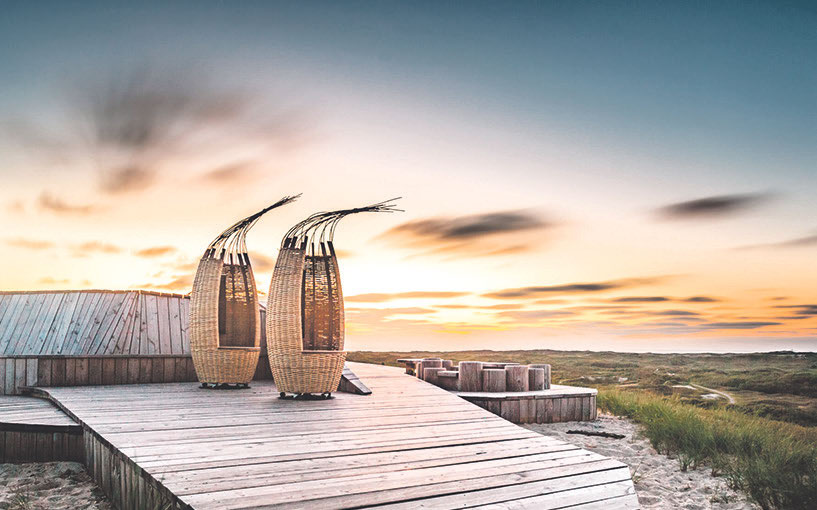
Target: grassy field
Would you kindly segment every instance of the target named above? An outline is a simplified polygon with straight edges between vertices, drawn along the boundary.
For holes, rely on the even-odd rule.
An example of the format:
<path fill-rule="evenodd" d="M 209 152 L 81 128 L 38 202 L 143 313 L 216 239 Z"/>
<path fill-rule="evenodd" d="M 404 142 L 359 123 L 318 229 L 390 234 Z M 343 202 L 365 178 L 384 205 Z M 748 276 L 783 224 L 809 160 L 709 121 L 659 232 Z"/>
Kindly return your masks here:
<path fill-rule="evenodd" d="M 551 363 L 554 383 L 599 387 L 599 405 L 605 411 L 632 419 L 644 426 L 644 433 L 658 451 L 677 458 L 682 469 L 706 468 L 727 479 L 732 486 L 745 492 L 764 509 L 817 509 L 817 353 L 701 354 L 647 354 L 537 350 L 531 351 L 385 352 L 355 352 L 349 354 L 349 360 L 398 366 L 397 358 L 434 356 L 455 360 L 507 361 L 523 363 Z"/>

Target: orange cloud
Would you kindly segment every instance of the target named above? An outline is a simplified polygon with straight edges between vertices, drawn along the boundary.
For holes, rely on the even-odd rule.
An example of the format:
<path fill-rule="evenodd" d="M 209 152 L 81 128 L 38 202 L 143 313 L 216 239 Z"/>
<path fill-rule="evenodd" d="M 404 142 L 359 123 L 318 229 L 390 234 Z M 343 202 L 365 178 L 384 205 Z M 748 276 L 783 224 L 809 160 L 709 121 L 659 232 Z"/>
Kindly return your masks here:
<path fill-rule="evenodd" d="M 170 246 L 157 246 L 155 247 L 151 247 L 139 250 L 134 253 L 137 257 L 152 258 L 159 257 L 173 253 L 177 251 L 177 248 Z"/>

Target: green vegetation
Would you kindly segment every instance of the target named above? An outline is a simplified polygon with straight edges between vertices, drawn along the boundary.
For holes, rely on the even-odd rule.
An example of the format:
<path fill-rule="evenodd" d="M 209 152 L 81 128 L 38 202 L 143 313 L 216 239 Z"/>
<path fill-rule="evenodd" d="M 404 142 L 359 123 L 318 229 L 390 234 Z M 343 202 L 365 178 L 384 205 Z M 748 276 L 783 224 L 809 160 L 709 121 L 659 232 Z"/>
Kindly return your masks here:
<path fill-rule="evenodd" d="M 676 399 L 612 388 L 599 391 L 599 406 L 609 413 L 628 417 L 644 426 L 644 433 L 656 450 L 667 455 L 677 457 L 683 470 L 704 466 L 710 466 L 714 473 L 725 476 L 733 487 L 744 491 L 764 509 L 817 509 L 817 430 L 744 415 L 733 410 L 706 410 L 682 403 Z"/>
<path fill-rule="evenodd" d="M 618 385 L 633 391 L 646 391 L 663 395 L 673 395 L 673 385 L 695 384 L 727 392 L 737 400 L 736 404 L 730 404 L 723 398 L 702 398 L 708 393 L 704 390 L 680 396 L 682 401 L 704 408 L 729 408 L 743 413 L 806 426 L 817 426 L 817 353 L 799 353 L 785 352 L 738 354 L 659 354 L 545 350 L 505 351 L 476 350 L 447 352 L 356 352 L 349 355 L 350 360 L 397 366 L 396 358 L 436 356 L 457 361 L 466 360 L 507 361 L 523 363 L 549 363 L 553 365 L 553 379 L 554 383 L 583 386 Z"/>
<path fill-rule="evenodd" d="M 599 387 L 599 406 L 608 412 L 628 417 L 644 426 L 644 433 L 658 451 L 677 458 L 683 470 L 706 466 L 766 509 L 817 509 L 817 353 L 780 352 L 749 354 L 649 354 L 537 350 L 525 351 L 481 351 L 448 352 L 357 352 L 349 354 L 349 360 L 398 366 L 397 358 L 436 356 L 456 361 L 473 360 L 552 364 L 553 383 Z M 735 399 L 735 403 L 712 393 L 709 388 L 727 393 Z"/>

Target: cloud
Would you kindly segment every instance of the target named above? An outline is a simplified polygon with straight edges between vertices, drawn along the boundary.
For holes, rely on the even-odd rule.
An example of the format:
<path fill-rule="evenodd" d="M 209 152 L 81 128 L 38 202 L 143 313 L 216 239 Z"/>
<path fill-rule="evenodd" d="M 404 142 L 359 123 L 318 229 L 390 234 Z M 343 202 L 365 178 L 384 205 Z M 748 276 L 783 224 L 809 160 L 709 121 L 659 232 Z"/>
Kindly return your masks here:
<path fill-rule="evenodd" d="M 13 247 L 29 249 L 30 250 L 47 250 L 55 247 L 54 243 L 50 241 L 21 238 L 15 238 L 13 239 L 6 239 L 6 244 Z"/>
<path fill-rule="evenodd" d="M 121 193 L 145 189 L 153 183 L 159 160 L 186 142 L 191 133 L 222 122 L 235 120 L 242 115 L 247 107 L 247 98 L 241 93 L 214 90 L 201 76 L 195 76 L 187 71 L 142 67 L 110 75 L 103 79 L 96 78 L 82 86 L 75 99 L 78 118 L 82 119 L 88 130 L 93 149 L 103 163 L 100 186 L 103 191 L 110 193 Z"/>
<path fill-rule="evenodd" d="M 193 281 L 193 274 L 185 274 L 174 277 L 174 279 L 164 283 L 147 283 L 139 286 L 139 288 L 146 288 L 176 292 L 182 293 L 186 293 L 191 290 Z"/>
<path fill-rule="evenodd" d="M 719 302 L 720 300 L 716 298 L 705 296 L 696 296 L 685 298 L 677 298 L 662 296 L 628 296 L 612 299 L 611 302 L 622 303 L 651 303 L 676 301 L 692 303 L 704 303 Z"/>
<path fill-rule="evenodd" d="M 639 278 L 615 280 L 601 282 L 587 283 L 574 283 L 558 285 L 544 286 L 536 286 L 505 289 L 493 292 L 482 294 L 483 297 L 498 299 L 521 298 L 530 298 L 557 293 L 594 293 L 629 287 L 644 285 L 655 283 L 662 278 L 652 277 L 650 278 Z"/>
<path fill-rule="evenodd" d="M 664 206 L 658 209 L 658 213 L 663 217 L 669 219 L 697 219 L 723 217 L 758 205 L 770 198 L 771 193 L 749 193 L 745 194 L 737 194 L 713 196 L 675 203 Z"/>
<path fill-rule="evenodd" d="M 669 301 L 670 299 L 666 297 L 660 296 L 648 296 L 644 297 L 622 297 L 611 300 L 614 302 L 627 303 L 639 303 L 662 302 Z"/>
<path fill-rule="evenodd" d="M 221 185 L 235 182 L 251 177 L 254 172 L 254 164 L 247 161 L 222 165 L 201 175 L 201 180 L 206 183 Z"/>
<path fill-rule="evenodd" d="M 95 241 L 90 241 L 84 243 L 72 246 L 71 248 L 75 256 L 84 256 L 92 253 L 115 254 L 121 253 L 123 249 L 117 245 Z"/>
<path fill-rule="evenodd" d="M 522 310 L 520 311 L 505 311 L 499 313 L 496 315 L 504 319 L 523 321 L 533 321 L 543 319 L 548 319 L 568 317 L 575 315 L 572 312 L 563 310 Z"/>
<path fill-rule="evenodd" d="M 270 272 L 274 270 L 276 260 L 272 258 L 257 252 L 250 252 L 249 255 L 252 266 L 254 271 L 263 272 Z"/>
<path fill-rule="evenodd" d="M 780 248 L 785 249 L 810 247 L 817 246 L 817 233 L 778 242 L 766 243 L 743 246 L 738 248 L 739 249 L 747 250 L 760 249 L 773 249 Z"/>
<path fill-rule="evenodd" d="M 400 299 L 446 299 L 460 297 L 470 294 L 465 292 L 429 291 L 409 291 L 411 292 L 391 293 L 371 293 L 345 296 L 344 300 L 350 302 L 356 302 L 377 303 Z"/>
<path fill-rule="evenodd" d="M 47 192 L 43 192 L 38 199 L 38 204 L 41 209 L 44 210 L 60 214 L 71 214 L 82 215 L 89 214 L 95 211 L 96 207 L 92 205 L 84 205 L 70 204 L 59 198 L 54 196 Z"/>
<path fill-rule="evenodd" d="M 239 144 L 247 160 L 246 164 L 235 163 L 214 169 L 204 178 L 214 182 L 232 182 L 254 162 L 266 162 L 271 156 L 300 147 L 311 138 L 310 120 L 303 109 L 284 102 L 282 93 L 261 94 L 217 81 L 227 79 L 178 65 L 143 65 L 108 69 L 97 75 L 84 75 L 80 80 L 61 85 L 65 107 L 42 117 L 53 119 L 49 125 L 30 119 L 0 119 L 7 130 L 47 168 L 81 168 L 94 165 L 98 190 L 108 194 L 132 193 L 150 188 L 167 173 L 193 161 L 198 165 L 203 152 L 212 161 L 229 161 Z"/>
<path fill-rule="evenodd" d="M 429 316 L 435 314 L 436 310 L 418 307 L 390 308 L 365 308 L 347 307 L 346 312 L 347 324 L 353 328 L 382 329 L 385 322 L 394 323 L 398 323 L 409 326 L 430 324 L 431 320 Z"/>
<path fill-rule="evenodd" d="M 817 316 L 817 304 L 800 304 L 796 305 L 778 305 L 774 308 L 787 309 L 793 309 L 795 314 L 803 316 Z"/>
<path fill-rule="evenodd" d="M 684 299 L 685 302 L 696 303 L 705 303 L 718 302 L 721 300 L 719 299 L 707 296 L 695 296 Z"/>
<path fill-rule="evenodd" d="M 19 200 L 8 202 L 6 206 L 6 210 L 10 213 L 15 214 L 21 214 L 25 212 L 25 205 L 23 201 Z"/>
<path fill-rule="evenodd" d="M 747 321 L 745 322 L 718 322 L 701 324 L 700 327 L 703 327 L 707 329 L 755 329 L 770 326 L 782 325 L 780 322 L 769 322 Z"/>
<path fill-rule="evenodd" d="M 65 284 L 69 283 L 69 279 L 56 279 L 52 277 L 44 277 L 40 279 L 39 278 L 38 283 L 41 284 L 51 285 L 58 284 Z"/>
<path fill-rule="evenodd" d="M 455 309 L 484 310 L 515 310 L 523 308 L 525 306 L 521 304 L 502 303 L 504 304 L 484 305 L 451 304 L 444 304 L 434 305 L 435 308 L 442 309 Z"/>
<path fill-rule="evenodd" d="M 651 312 L 648 314 L 659 316 L 675 316 L 679 317 L 684 316 L 696 316 L 700 315 L 700 313 L 683 310 L 663 310 L 661 311 Z"/>
<path fill-rule="evenodd" d="M 177 251 L 177 248 L 170 246 L 156 246 L 139 250 L 134 253 L 137 257 L 150 258 L 159 257 L 173 253 Z"/>
<path fill-rule="evenodd" d="M 403 246 L 420 250 L 422 254 L 429 255 L 453 253 L 466 253 L 472 256 L 498 256 L 518 253 L 529 250 L 538 239 L 530 238 L 532 233 L 553 229 L 554 224 L 526 211 L 500 211 L 491 213 L 477 214 L 448 218 L 429 218 L 410 221 L 392 228 L 379 236 L 380 239 L 392 240 Z"/>

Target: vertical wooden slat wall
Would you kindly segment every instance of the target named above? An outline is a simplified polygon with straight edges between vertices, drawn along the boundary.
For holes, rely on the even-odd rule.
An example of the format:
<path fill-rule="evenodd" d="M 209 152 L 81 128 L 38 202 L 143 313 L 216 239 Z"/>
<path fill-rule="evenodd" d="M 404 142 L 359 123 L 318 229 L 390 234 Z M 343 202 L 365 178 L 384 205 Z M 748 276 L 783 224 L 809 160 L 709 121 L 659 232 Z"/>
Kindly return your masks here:
<path fill-rule="evenodd" d="M 139 291 L 70 291 L 66 292 L 0 292 L 0 394 L 15 395 L 21 386 L 50 386 L 177 382 L 197 381 L 191 359 L 188 333 L 189 323 L 189 298 L 181 295 Z M 272 376 L 266 358 L 266 330 L 261 328 L 261 358 L 256 370 L 254 380 L 270 380 Z M 266 316 L 262 308 L 261 321 Z"/>
<path fill-rule="evenodd" d="M 597 417 L 596 394 L 581 394 L 583 395 L 547 396 L 538 396 L 533 398 L 517 397 L 491 399 L 465 398 L 469 401 L 513 423 L 555 423 L 571 421 L 594 421 Z"/>
<path fill-rule="evenodd" d="M 191 356 L 155 356 L 37 357 L 16 357 L 0 358 L 0 395 L 20 395 L 19 387 L 32 386 L 50 387 L 59 386 L 101 385 L 182 382 L 193 382 L 197 380 Z M 172 367 L 168 371 L 165 366 Z"/>
<path fill-rule="evenodd" d="M 41 426 L 38 430 L 4 430 L 0 427 L 0 463 L 18 463 L 64 461 L 83 462 L 85 456 L 82 431 L 76 426 L 77 430 L 65 431 L 63 427 L 55 427 L 53 432 L 45 426 Z"/>
<path fill-rule="evenodd" d="M 94 433 L 86 430 L 84 437 L 85 464 L 90 474 L 119 510 L 139 510 L 147 508 L 159 508 L 169 510 L 180 510 L 187 507 L 158 481 L 149 475 L 137 465 L 106 442 L 102 440 Z"/>

